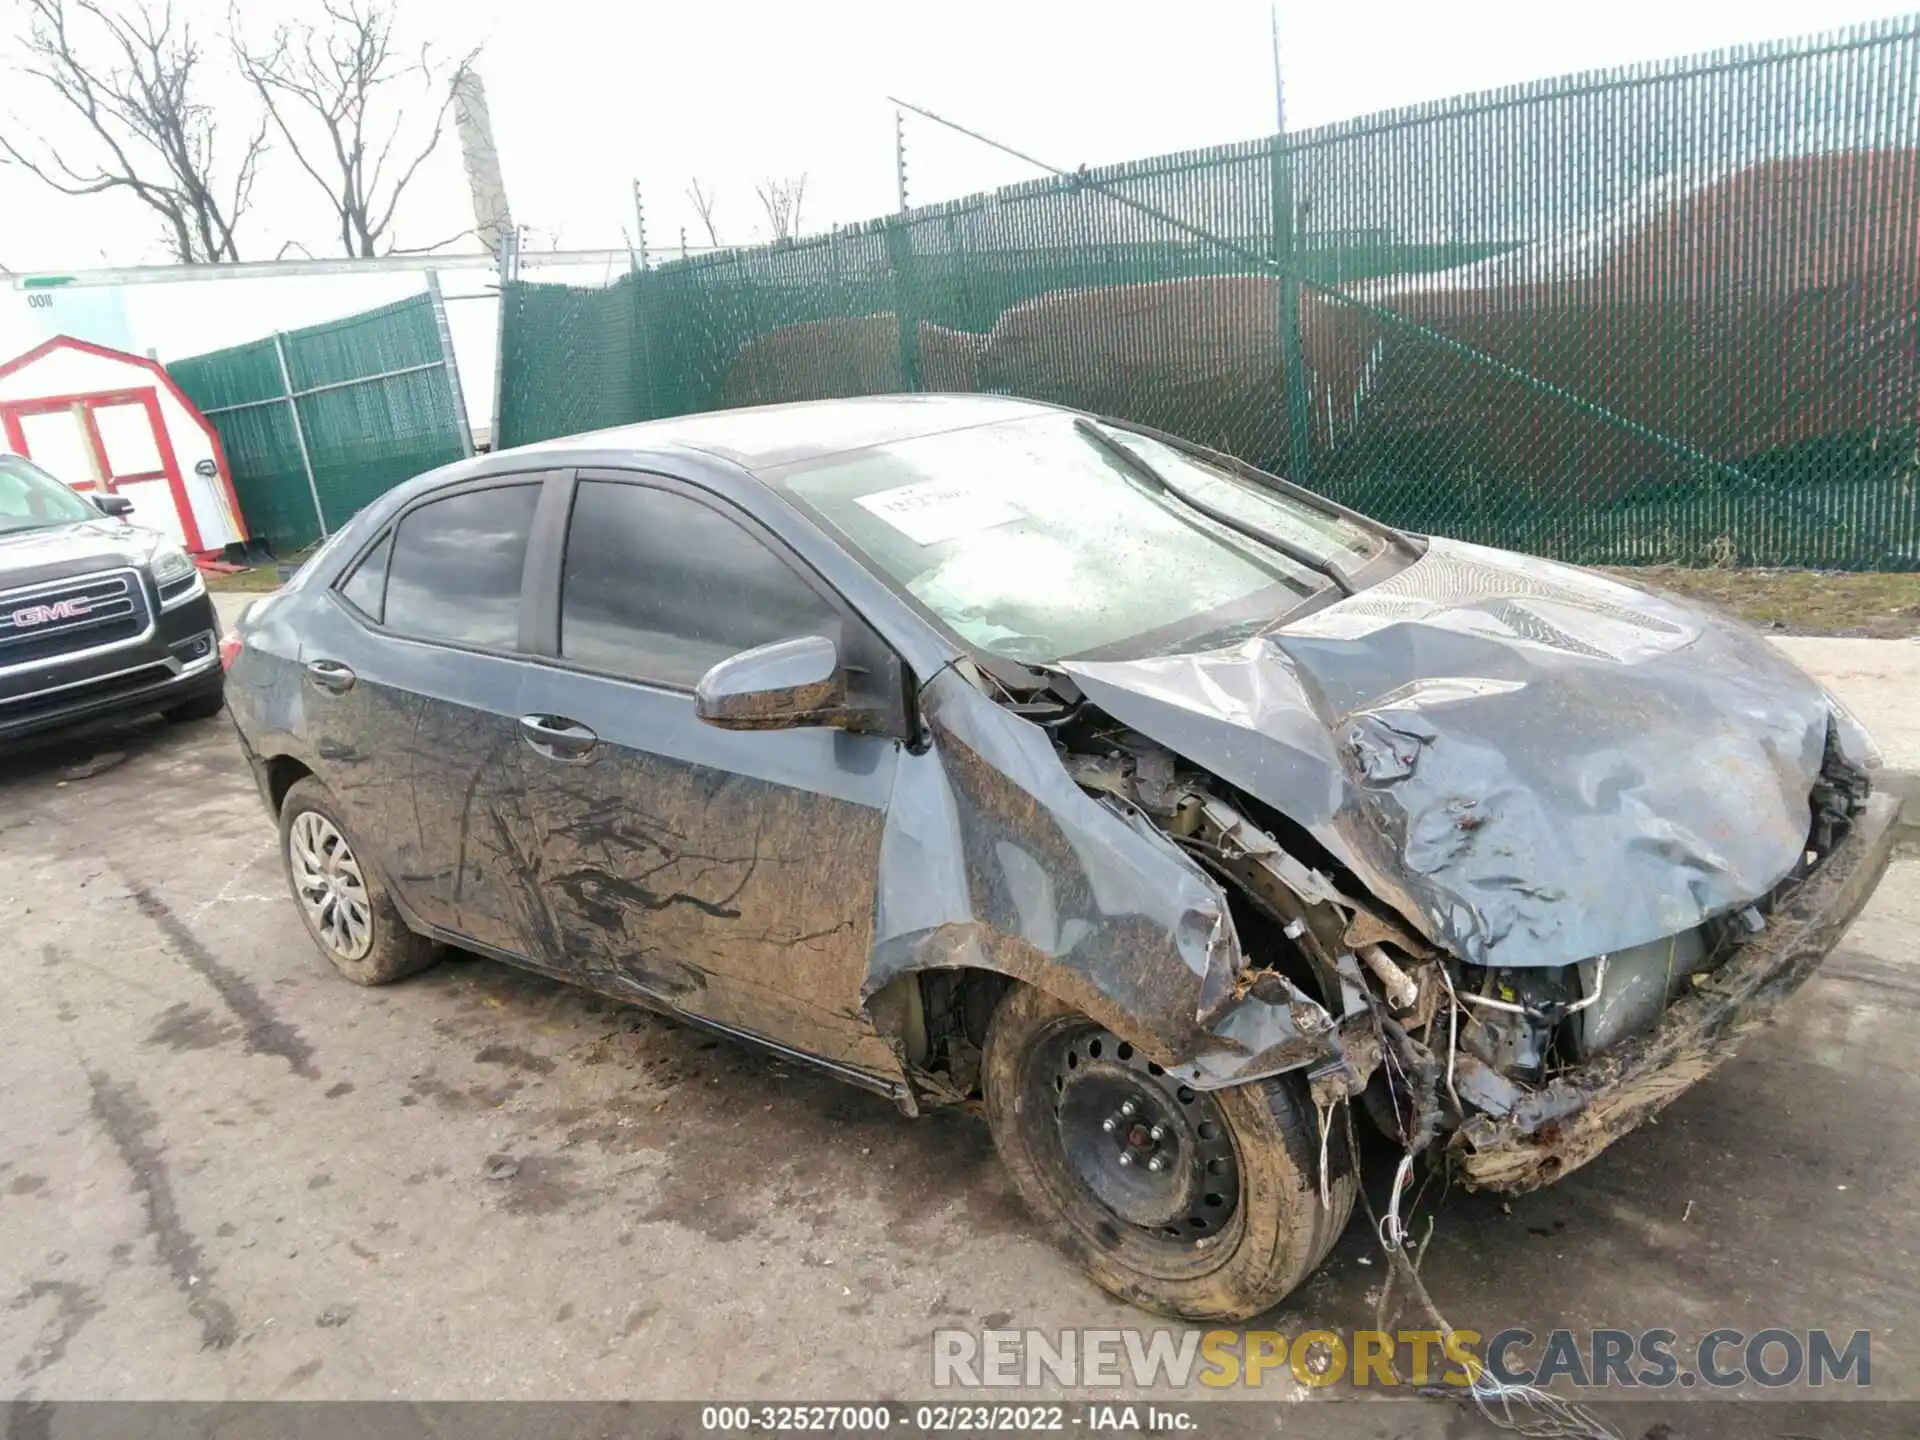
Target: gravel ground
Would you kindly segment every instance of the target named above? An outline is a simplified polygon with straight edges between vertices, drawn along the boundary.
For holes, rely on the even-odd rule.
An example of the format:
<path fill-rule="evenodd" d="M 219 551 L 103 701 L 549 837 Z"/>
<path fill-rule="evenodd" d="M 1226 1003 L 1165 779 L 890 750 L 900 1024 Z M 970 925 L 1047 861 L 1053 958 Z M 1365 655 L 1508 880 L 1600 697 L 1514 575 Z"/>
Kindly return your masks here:
<path fill-rule="evenodd" d="M 0 1021 L 0 1359 L 19 1397 L 319 1398 L 926 1397 L 935 1327 L 1161 1326 L 1100 1294 L 1032 1234 L 979 1121 L 962 1113 L 909 1122 L 882 1101 L 664 1021 L 483 960 L 452 961 L 394 988 L 362 992 L 337 979 L 308 941 L 282 885 L 272 832 L 224 719 L 171 728 L 155 724 L 11 757 L 0 774 L 0 925 L 11 998 Z M 1920 1278 L 1910 1219 L 1920 1205 L 1920 1048 L 1912 1025 L 1920 859 L 1904 856 L 1839 952 L 1775 1027 L 1647 1128 L 1555 1188 L 1522 1199 L 1444 1195 L 1425 1274 L 1449 1320 L 1490 1333 L 1506 1325 L 1665 1326 L 1691 1337 L 1721 1325 L 1871 1328 L 1876 1393 L 1916 1397 L 1911 1328 Z M 1367 1325 L 1382 1271 L 1361 1220 L 1315 1279 L 1264 1323 L 1283 1330 Z M 1336 1406 L 1348 1433 L 1461 1434 L 1454 1410 Z M 1735 1433 L 1733 1406 L 1707 1406 L 1685 1434 Z"/>

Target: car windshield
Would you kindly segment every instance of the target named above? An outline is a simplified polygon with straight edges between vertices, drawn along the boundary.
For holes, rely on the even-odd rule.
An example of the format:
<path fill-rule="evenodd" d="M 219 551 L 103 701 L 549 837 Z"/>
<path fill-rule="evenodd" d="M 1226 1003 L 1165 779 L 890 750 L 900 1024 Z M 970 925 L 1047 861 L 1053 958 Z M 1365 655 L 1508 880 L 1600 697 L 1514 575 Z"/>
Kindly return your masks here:
<path fill-rule="evenodd" d="M 23 457 L 11 454 L 0 454 L 0 533 L 76 523 L 100 518 L 100 512 L 69 488 Z"/>
<path fill-rule="evenodd" d="M 1222 645 L 1264 628 L 1333 581 L 1327 574 L 1206 515 L 1151 482 L 1062 412 L 908 439 L 784 467 L 768 477 L 847 540 L 872 565 L 973 648 L 1030 665 L 1092 655 L 1134 657 Z M 1105 436 L 1124 446 L 1177 490 L 1252 531 L 1275 537 L 1307 557 L 1352 569 L 1374 553 L 1381 543 L 1365 530 L 1140 434 L 1105 426 Z"/>

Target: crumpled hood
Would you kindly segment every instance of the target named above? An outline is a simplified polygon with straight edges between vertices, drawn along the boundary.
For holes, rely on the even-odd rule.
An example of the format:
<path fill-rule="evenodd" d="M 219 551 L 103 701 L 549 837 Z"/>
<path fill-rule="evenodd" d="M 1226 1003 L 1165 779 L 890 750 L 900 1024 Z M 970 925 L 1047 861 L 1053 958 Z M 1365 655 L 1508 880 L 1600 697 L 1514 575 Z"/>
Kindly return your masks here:
<path fill-rule="evenodd" d="M 93 521 L 0 534 L 0 588 L 10 588 L 113 567 L 145 565 L 163 538 L 159 533 L 111 519 Z"/>
<path fill-rule="evenodd" d="M 1374 892 L 1433 940 L 1476 964 L 1558 966 L 1665 937 L 1756 899 L 1782 880 L 1802 854 L 1834 707 L 1821 688 L 1751 629 L 1680 602 L 1548 561 L 1435 538 L 1425 556 L 1389 580 L 1285 628 L 1228 650 L 1124 662 L 1068 663 L 1063 667 L 1099 708 L 1302 824 Z M 1866 760 L 1866 736 L 1842 716 L 1842 744 L 1856 764 Z"/>

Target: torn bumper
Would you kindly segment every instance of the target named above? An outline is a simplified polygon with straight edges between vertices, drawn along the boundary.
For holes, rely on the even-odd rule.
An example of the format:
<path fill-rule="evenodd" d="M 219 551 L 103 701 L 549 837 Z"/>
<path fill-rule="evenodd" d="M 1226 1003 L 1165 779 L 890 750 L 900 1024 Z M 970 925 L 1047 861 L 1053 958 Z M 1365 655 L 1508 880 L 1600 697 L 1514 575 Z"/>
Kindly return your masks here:
<path fill-rule="evenodd" d="M 1703 984 L 1671 1005 L 1658 1027 L 1536 1090 L 1516 1091 L 1470 1056 L 1460 1056 L 1459 1090 L 1490 1111 L 1471 1115 L 1450 1142 L 1467 1187 L 1521 1193 L 1552 1182 L 1593 1158 L 1611 1142 L 1643 1122 L 1733 1054 L 1734 1042 L 1764 1021 L 1809 978 L 1865 904 L 1885 870 L 1893 847 L 1898 798 L 1876 794 L 1856 816 L 1846 838 L 1812 877 L 1775 909 L 1767 929 L 1747 943 Z"/>

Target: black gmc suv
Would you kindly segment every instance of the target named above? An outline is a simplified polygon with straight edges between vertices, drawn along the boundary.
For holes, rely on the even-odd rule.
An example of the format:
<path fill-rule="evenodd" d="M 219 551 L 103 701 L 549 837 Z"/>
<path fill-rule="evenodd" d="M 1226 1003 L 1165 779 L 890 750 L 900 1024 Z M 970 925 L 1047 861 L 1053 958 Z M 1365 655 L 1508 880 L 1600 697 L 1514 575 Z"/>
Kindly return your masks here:
<path fill-rule="evenodd" d="M 113 494 L 84 498 L 19 455 L 0 453 L 0 742 L 114 713 L 164 711 L 171 719 L 205 718 L 220 711 L 223 689 L 218 620 L 199 570 L 184 551 L 163 537 L 124 521 L 132 502 Z"/>

